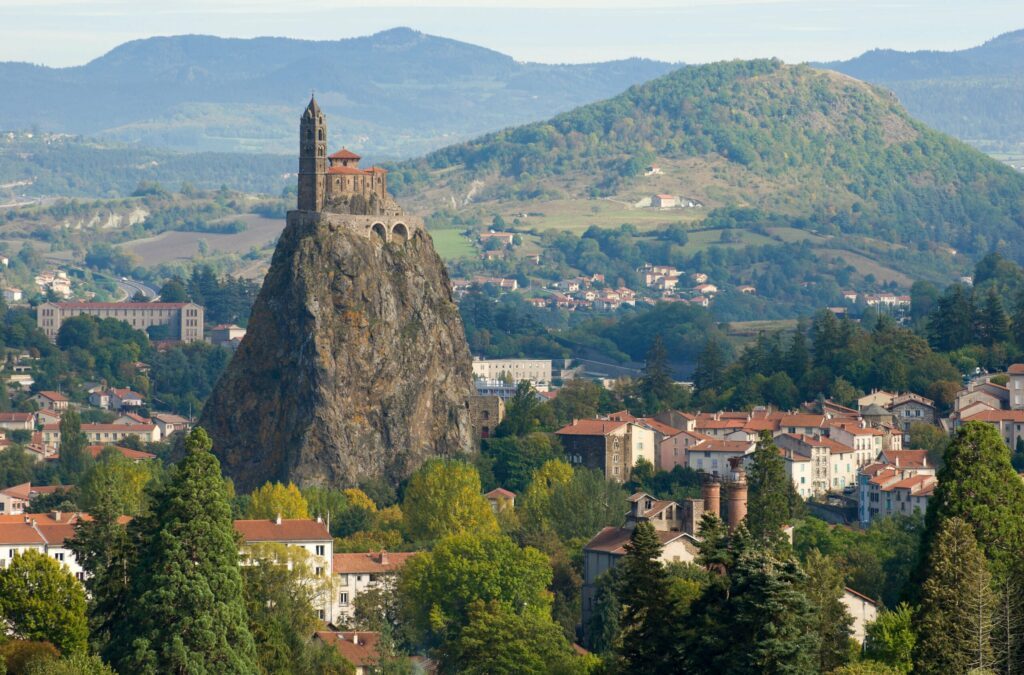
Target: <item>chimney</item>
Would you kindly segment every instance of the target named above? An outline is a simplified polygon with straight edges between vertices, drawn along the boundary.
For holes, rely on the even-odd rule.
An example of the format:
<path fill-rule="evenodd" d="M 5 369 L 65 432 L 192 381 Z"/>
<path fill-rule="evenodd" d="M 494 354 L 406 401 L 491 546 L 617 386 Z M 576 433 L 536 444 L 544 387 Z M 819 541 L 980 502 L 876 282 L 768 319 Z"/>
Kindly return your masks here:
<path fill-rule="evenodd" d="M 277 514 L 274 521 L 276 525 L 281 525 L 282 521 L 281 513 L 277 513 Z"/>
<path fill-rule="evenodd" d="M 704 503 L 704 512 L 709 512 L 719 517 L 721 516 L 720 507 L 720 485 L 713 477 L 707 476 L 702 484 L 702 496 Z"/>
<path fill-rule="evenodd" d="M 360 644 L 359 640 L 359 636 L 358 633 L 353 633 L 352 638 L 353 644 L 358 646 Z"/>
<path fill-rule="evenodd" d="M 745 470 L 742 463 L 742 457 L 735 457 L 729 459 L 733 474 L 728 488 L 728 524 L 730 531 L 734 531 L 745 518 L 747 513 L 747 502 L 748 490 L 745 475 Z"/>
<path fill-rule="evenodd" d="M 316 522 L 319 523 L 323 523 L 322 517 L 318 514 L 316 518 Z"/>
<path fill-rule="evenodd" d="M 381 549 L 380 554 L 380 565 L 388 565 L 389 563 L 387 551 L 385 549 Z"/>
<path fill-rule="evenodd" d="M 59 511 L 54 511 L 52 514 L 53 519 L 57 522 L 61 522 L 61 512 Z"/>
<path fill-rule="evenodd" d="M 896 455 L 895 458 L 895 465 L 898 469 L 900 465 L 900 459 L 898 455 Z"/>

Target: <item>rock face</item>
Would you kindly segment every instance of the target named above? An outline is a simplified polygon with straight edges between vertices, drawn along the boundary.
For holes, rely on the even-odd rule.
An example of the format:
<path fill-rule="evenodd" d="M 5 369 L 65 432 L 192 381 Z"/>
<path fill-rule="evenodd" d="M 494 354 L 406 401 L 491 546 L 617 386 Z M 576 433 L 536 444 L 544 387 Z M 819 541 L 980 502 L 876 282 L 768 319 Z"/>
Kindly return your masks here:
<path fill-rule="evenodd" d="M 308 211 L 292 211 L 249 321 L 247 334 L 203 410 L 200 423 L 209 433 L 226 472 L 245 491 L 270 480 L 292 480 L 305 485 L 350 486 L 368 478 L 403 479 L 429 457 L 473 451 L 467 403 L 472 391 L 471 359 L 446 271 L 424 228 L 411 220 Z"/>

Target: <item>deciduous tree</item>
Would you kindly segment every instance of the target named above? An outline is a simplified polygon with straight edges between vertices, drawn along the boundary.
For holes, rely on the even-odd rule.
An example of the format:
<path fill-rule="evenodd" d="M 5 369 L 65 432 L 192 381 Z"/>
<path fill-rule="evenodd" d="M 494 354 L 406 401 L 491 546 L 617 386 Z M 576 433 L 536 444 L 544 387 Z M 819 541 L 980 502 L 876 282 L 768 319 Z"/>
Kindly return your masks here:
<path fill-rule="evenodd" d="M 279 516 L 285 519 L 306 519 L 310 517 L 308 503 L 297 486 L 293 483 L 284 484 L 267 482 L 252 493 L 249 505 L 249 517 L 256 519 L 272 519 Z"/>
<path fill-rule="evenodd" d="M 77 580 L 56 561 L 42 553 L 29 549 L 9 559 L 7 567 L 0 571 L 0 616 L 9 634 L 19 639 L 48 641 L 65 653 L 83 653 L 87 650 L 88 630 L 85 593 Z"/>
<path fill-rule="evenodd" d="M 427 462 L 413 475 L 406 490 L 403 506 L 403 528 L 408 538 L 424 545 L 451 534 L 473 532 L 482 534 L 498 532 L 497 522 L 488 502 L 482 495 L 479 475 L 474 467 L 462 461 L 436 459 Z"/>

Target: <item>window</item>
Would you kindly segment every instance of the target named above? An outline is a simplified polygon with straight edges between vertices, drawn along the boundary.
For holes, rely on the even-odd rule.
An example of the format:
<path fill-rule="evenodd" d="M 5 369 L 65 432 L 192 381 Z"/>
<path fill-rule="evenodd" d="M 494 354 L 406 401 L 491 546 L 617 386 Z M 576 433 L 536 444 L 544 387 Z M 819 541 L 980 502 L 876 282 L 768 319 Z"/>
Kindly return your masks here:
<path fill-rule="evenodd" d="M 801 477 L 800 481 L 802 485 L 806 483 L 806 477 Z"/>
<path fill-rule="evenodd" d="M 362 575 L 357 575 L 356 578 L 356 582 L 362 582 L 363 578 L 362 579 Z"/>
<path fill-rule="evenodd" d="M 341 592 L 339 595 L 339 604 L 342 606 L 347 606 L 349 601 L 348 600 L 349 596 L 348 592 Z"/>
<path fill-rule="evenodd" d="M 325 545 L 316 545 L 315 548 L 315 554 L 318 556 L 323 556 L 325 553 Z"/>
<path fill-rule="evenodd" d="M 315 567 L 315 576 L 319 577 L 324 575 L 324 568 L 320 566 L 316 566 L 318 567 Z"/>
<path fill-rule="evenodd" d="M 58 553 L 54 553 L 54 559 L 60 562 L 64 562 L 64 555 L 66 555 L 62 552 L 56 552 Z"/>
<path fill-rule="evenodd" d="M 325 620 L 325 611 L 323 610 L 317 610 L 317 615 L 320 620 Z"/>
<path fill-rule="evenodd" d="M 339 581 L 340 585 L 345 586 L 349 585 L 348 584 L 348 579 L 349 575 L 347 574 L 339 574 Z"/>
<path fill-rule="evenodd" d="M 83 581 L 84 579 L 84 572 L 76 572 L 75 574 L 75 578 L 79 581 Z"/>

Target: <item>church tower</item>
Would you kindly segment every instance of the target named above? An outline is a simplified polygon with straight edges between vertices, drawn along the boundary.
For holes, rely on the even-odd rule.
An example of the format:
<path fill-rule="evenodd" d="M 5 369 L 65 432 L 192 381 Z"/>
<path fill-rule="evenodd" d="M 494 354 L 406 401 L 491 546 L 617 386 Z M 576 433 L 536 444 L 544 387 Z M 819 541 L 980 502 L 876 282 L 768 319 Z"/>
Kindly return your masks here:
<path fill-rule="evenodd" d="M 313 96 L 302 116 L 300 123 L 300 148 L 298 186 L 298 210 L 313 211 L 322 211 L 326 189 L 327 159 L 326 155 L 327 129 L 325 118 Z"/>

